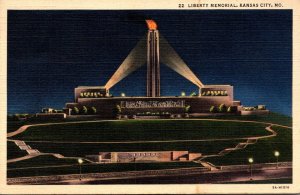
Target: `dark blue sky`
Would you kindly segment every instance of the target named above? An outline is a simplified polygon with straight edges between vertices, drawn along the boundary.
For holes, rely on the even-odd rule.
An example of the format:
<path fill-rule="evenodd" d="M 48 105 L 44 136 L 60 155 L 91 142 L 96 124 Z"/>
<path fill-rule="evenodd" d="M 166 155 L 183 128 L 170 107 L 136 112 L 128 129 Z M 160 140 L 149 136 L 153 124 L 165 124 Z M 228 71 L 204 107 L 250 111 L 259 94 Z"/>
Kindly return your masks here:
<path fill-rule="evenodd" d="M 150 10 L 146 11 L 8 11 L 8 113 L 35 113 L 43 107 L 49 107 L 62 108 L 66 102 L 73 102 L 74 88 L 78 86 L 97 86 L 105 84 L 138 41 L 147 31 L 144 19 L 154 19 L 158 24 L 159 30 L 188 65 L 204 84 L 230 84 L 235 86 L 235 100 L 241 100 L 243 105 L 249 105 L 266 104 L 271 111 L 291 115 L 292 99 L 292 12 L 288 10 L 207 10 L 191 11 L 177 10 L 169 11 Z M 198 88 L 167 67 L 161 64 L 161 95 L 177 95 L 184 91 L 189 94 Z M 136 95 L 146 95 L 146 65 L 138 70 L 113 87 L 110 92 L 117 97 L 123 91 L 127 96 Z"/>

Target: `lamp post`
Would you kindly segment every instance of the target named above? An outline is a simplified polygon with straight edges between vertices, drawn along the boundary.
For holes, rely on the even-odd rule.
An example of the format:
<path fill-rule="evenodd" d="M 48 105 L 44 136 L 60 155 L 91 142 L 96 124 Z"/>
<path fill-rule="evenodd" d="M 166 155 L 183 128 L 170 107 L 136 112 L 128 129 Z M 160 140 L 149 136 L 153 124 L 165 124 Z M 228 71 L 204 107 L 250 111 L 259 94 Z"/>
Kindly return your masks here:
<path fill-rule="evenodd" d="M 78 159 L 79 167 L 79 171 L 80 175 L 79 176 L 79 180 L 81 180 L 81 166 L 83 162 L 84 161 L 80 158 Z"/>
<path fill-rule="evenodd" d="M 278 158 L 280 154 L 279 151 L 274 151 L 274 155 L 276 158 L 276 169 L 278 169 Z"/>
<path fill-rule="evenodd" d="M 248 161 L 250 164 L 250 180 L 252 180 L 252 163 L 254 162 L 253 158 L 249 158 Z"/>

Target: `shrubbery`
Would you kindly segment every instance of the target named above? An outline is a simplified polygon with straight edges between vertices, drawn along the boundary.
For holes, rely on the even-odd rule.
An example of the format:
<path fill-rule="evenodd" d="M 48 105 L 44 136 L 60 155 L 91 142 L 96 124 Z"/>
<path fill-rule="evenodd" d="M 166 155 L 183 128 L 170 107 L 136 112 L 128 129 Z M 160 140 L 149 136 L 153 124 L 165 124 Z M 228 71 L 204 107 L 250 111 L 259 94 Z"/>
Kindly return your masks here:
<path fill-rule="evenodd" d="M 219 104 L 218 110 L 221 114 L 222 113 L 226 112 L 227 108 L 225 104 L 221 104 L 220 106 Z"/>
<path fill-rule="evenodd" d="M 209 112 L 214 113 L 224 113 L 228 112 L 229 113 L 233 113 L 237 111 L 237 107 L 235 106 L 230 106 L 227 108 L 225 104 L 221 104 L 217 107 L 215 106 L 211 106 L 209 110 Z"/>
<path fill-rule="evenodd" d="M 72 110 L 72 113 L 76 115 L 79 114 L 79 109 L 76 107 L 75 106 Z"/>
<path fill-rule="evenodd" d="M 217 110 L 215 106 L 211 106 L 209 110 L 212 114 L 213 113 L 217 112 Z"/>
<path fill-rule="evenodd" d="M 228 96 L 228 92 L 223 90 L 212 90 L 210 91 L 206 91 L 202 92 L 202 94 L 200 95 L 205 96 Z"/>
<path fill-rule="evenodd" d="M 26 120 L 31 118 L 35 115 L 25 113 L 23 114 L 18 114 L 8 115 L 7 118 L 9 121 L 15 121 Z"/>
<path fill-rule="evenodd" d="M 116 105 L 115 109 L 114 110 L 115 114 L 119 114 L 123 111 L 122 110 L 120 105 Z"/>
<path fill-rule="evenodd" d="M 104 95 L 99 92 L 81 92 L 80 94 L 80 98 L 92 98 L 105 97 L 105 95 Z"/>
<path fill-rule="evenodd" d="M 84 114 L 87 114 L 88 111 L 86 106 L 83 106 L 81 111 L 83 115 Z"/>
<path fill-rule="evenodd" d="M 229 113 L 233 113 L 237 111 L 237 107 L 235 106 L 229 106 L 227 109 L 228 114 Z"/>
<path fill-rule="evenodd" d="M 266 110 L 266 106 L 264 105 L 257 105 L 259 106 L 251 107 L 243 107 L 243 110 L 246 111 L 262 110 Z"/>
<path fill-rule="evenodd" d="M 191 106 L 190 105 L 186 105 L 185 108 L 185 113 L 189 113 L 190 111 Z"/>
<path fill-rule="evenodd" d="M 96 114 L 97 112 L 96 108 L 95 107 L 91 107 L 91 114 Z"/>
<path fill-rule="evenodd" d="M 192 96 L 197 96 L 196 92 L 193 92 L 189 95 Z"/>
<path fill-rule="evenodd" d="M 75 115 L 84 114 L 82 115 L 93 114 L 97 114 L 97 109 L 94 107 L 88 108 L 87 106 L 83 106 L 80 110 L 79 108 L 75 106 L 72 110 L 72 114 Z"/>

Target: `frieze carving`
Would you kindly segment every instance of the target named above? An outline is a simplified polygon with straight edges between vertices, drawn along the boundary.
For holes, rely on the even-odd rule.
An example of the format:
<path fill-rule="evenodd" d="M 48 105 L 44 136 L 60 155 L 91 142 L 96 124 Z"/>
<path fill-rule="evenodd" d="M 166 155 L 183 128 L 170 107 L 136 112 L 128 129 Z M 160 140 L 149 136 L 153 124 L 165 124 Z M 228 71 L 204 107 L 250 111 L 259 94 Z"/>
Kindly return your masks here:
<path fill-rule="evenodd" d="M 175 101 L 171 100 L 167 100 L 165 101 L 121 101 L 121 107 L 124 108 L 183 108 L 185 105 L 185 101 L 183 100 L 179 100 Z"/>

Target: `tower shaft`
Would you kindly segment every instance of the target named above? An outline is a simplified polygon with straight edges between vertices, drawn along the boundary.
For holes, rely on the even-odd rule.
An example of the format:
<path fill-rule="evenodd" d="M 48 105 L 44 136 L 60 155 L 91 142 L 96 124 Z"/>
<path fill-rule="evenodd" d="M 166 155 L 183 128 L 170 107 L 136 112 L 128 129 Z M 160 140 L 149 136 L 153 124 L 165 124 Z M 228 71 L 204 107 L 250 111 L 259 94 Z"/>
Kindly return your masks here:
<path fill-rule="evenodd" d="M 158 30 L 150 29 L 148 30 L 147 43 L 147 97 L 159 97 L 160 95 L 160 73 L 159 52 L 159 34 Z"/>

